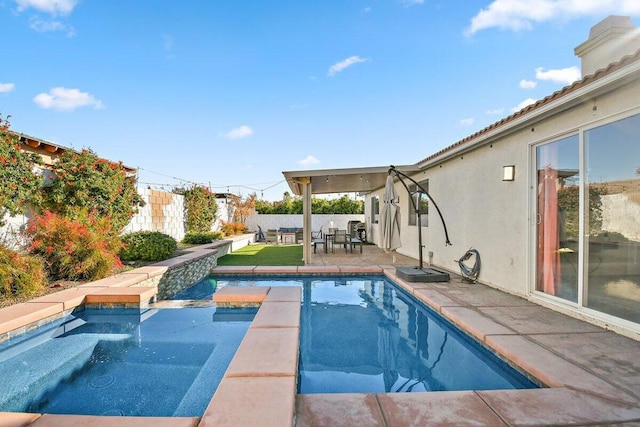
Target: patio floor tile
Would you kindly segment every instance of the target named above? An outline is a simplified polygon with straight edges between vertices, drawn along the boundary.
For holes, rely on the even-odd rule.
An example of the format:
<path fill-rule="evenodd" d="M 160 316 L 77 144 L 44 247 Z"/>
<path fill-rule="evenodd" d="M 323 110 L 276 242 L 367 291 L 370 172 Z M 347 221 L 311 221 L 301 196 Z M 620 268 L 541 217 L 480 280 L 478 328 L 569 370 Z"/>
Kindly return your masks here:
<path fill-rule="evenodd" d="M 340 272 L 346 274 L 382 274 L 382 268 L 378 266 L 366 265 L 340 265 L 339 268 Z"/>
<path fill-rule="evenodd" d="M 267 376 L 297 376 L 299 328 L 249 328 L 226 372 L 224 377 L 245 377 L 250 376 L 254 377 Z"/>
<path fill-rule="evenodd" d="M 296 426 L 300 427 L 321 426 L 331 427 L 336 426 L 386 426 L 376 397 L 372 394 L 305 394 L 296 396 Z"/>
<path fill-rule="evenodd" d="M 240 287 L 235 287 L 227 286 L 217 289 L 213 296 L 213 301 L 217 303 L 262 303 L 270 291 L 270 286 Z"/>
<path fill-rule="evenodd" d="M 544 307 L 534 305 L 530 307 L 519 306 L 505 307 L 479 307 L 478 310 L 495 320 L 511 328 L 521 334 L 566 333 L 601 332 L 602 328 L 579 320 L 551 310 Z"/>
<path fill-rule="evenodd" d="M 547 425 L 551 426 L 568 425 L 602 425 L 606 423 L 622 422 L 632 419 L 640 419 L 640 407 L 606 400 L 583 392 L 562 388 L 551 388 L 539 390 L 517 390 L 481 391 L 477 394 L 510 425 L 533 425 L 540 426 Z"/>
<path fill-rule="evenodd" d="M 252 273 L 256 266 L 218 266 L 212 269 L 212 273 L 219 274 L 245 274 Z"/>
<path fill-rule="evenodd" d="M 259 309 L 250 327 L 253 328 L 300 328 L 300 314 L 301 306 L 299 302 L 264 302 Z"/>
<path fill-rule="evenodd" d="M 148 301 L 157 295 L 157 287 L 112 287 L 93 291 L 86 296 L 86 303 L 90 304 L 109 303 L 143 303 Z"/>
<path fill-rule="evenodd" d="M 86 288 L 77 287 L 63 290 L 49 294 L 30 300 L 30 303 L 46 302 L 51 303 L 62 303 L 64 310 L 72 309 L 84 303 L 87 294 L 95 292 L 101 288 L 94 287 L 84 287 Z"/>
<path fill-rule="evenodd" d="M 624 402 L 633 403 L 637 402 L 636 398 L 625 391 L 616 387 L 584 369 L 564 359 L 558 355 L 523 336 L 489 336 L 486 343 L 498 353 L 514 364 L 521 367 L 548 386 L 555 387 L 570 387 Z"/>
<path fill-rule="evenodd" d="M 300 287 L 294 286 L 275 286 L 271 287 L 264 301 L 265 302 L 301 302 L 301 296 L 302 292 Z"/>
<path fill-rule="evenodd" d="M 269 427 L 292 426 L 294 422 L 295 400 L 296 386 L 295 377 L 244 377 L 240 378 L 224 378 L 219 385 L 216 392 L 203 416 L 199 427 L 230 426 L 254 426 Z"/>
<path fill-rule="evenodd" d="M 146 274 L 148 279 L 149 278 L 157 276 L 162 275 L 169 269 L 165 266 L 158 266 L 150 265 L 148 266 L 141 267 L 122 273 L 123 274 Z"/>
<path fill-rule="evenodd" d="M 60 313 L 63 311 L 63 304 L 55 302 L 28 302 L 26 303 L 21 303 L 0 309 L 0 334 L 22 327 Z"/>
<path fill-rule="evenodd" d="M 254 270 L 254 274 L 296 274 L 298 270 L 298 266 L 256 266 Z"/>
<path fill-rule="evenodd" d="M 498 323 L 494 320 L 471 308 L 465 307 L 456 307 L 442 306 L 441 313 L 451 321 L 481 341 L 484 341 L 488 335 L 503 335 L 514 334 L 514 331 Z"/>
<path fill-rule="evenodd" d="M 453 300 L 439 291 L 431 289 L 416 289 L 414 293 L 415 297 L 423 301 L 432 308 L 437 311 L 441 311 L 442 307 L 449 307 L 458 306 L 461 304 Z"/>
<path fill-rule="evenodd" d="M 478 395 L 473 392 L 455 391 L 457 392 L 379 394 L 377 397 L 388 426 L 506 426 Z"/>
<path fill-rule="evenodd" d="M 127 287 L 136 284 L 145 280 L 149 278 L 148 273 L 122 273 L 111 276 L 79 286 L 80 288 L 89 287 Z"/>
<path fill-rule="evenodd" d="M 333 266 L 315 265 L 306 265 L 298 267 L 299 273 L 304 274 L 338 274 L 340 271 L 339 267 L 334 265 Z"/>
<path fill-rule="evenodd" d="M 41 416 L 40 414 L 24 413 L 0 412 L 0 427 L 25 427 L 31 424 Z"/>
<path fill-rule="evenodd" d="M 638 342 L 609 331 L 602 331 L 597 333 L 577 334 L 554 334 L 530 335 L 529 338 L 560 354 L 567 359 L 582 366 L 587 366 L 590 371 L 616 385 L 627 389 L 630 393 L 634 393 L 640 400 L 640 359 L 638 355 Z"/>
<path fill-rule="evenodd" d="M 528 307 L 538 307 L 534 304 L 523 298 L 513 295 L 479 284 L 472 284 L 464 282 L 458 283 L 453 286 L 448 287 L 443 290 L 448 296 L 461 302 L 467 305 L 478 307 L 485 306 Z"/>

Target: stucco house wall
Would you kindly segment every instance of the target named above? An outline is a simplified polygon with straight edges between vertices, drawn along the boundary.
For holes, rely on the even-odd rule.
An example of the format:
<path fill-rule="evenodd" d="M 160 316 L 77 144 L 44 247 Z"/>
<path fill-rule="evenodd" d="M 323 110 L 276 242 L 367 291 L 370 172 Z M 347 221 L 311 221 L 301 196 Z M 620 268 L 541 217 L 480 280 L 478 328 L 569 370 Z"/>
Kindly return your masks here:
<path fill-rule="evenodd" d="M 572 106 L 563 105 L 562 98 L 542 117 L 537 116 L 523 121 L 518 127 L 510 129 L 508 133 L 485 138 L 479 143 L 451 156 L 441 156 L 438 162 L 427 166 L 424 170 L 412 176 L 416 181 L 429 180 L 429 191 L 443 213 L 453 245 L 446 247 L 442 225 L 434 209 L 430 208 L 428 227 L 423 227 L 424 261 L 457 272 L 459 268 L 454 260 L 459 259 L 471 246 L 478 250 L 482 258 L 481 282 L 524 297 L 533 289 L 531 272 L 535 251 L 533 245 L 536 222 L 532 209 L 534 205 L 535 165 L 531 164 L 534 145 L 573 134 L 577 131 L 596 127 L 620 118 L 640 113 L 640 71 L 620 83 L 613 83 L 606 93 L 599 92 L 596 98 L 586 91 L 583 101 Z M 401 241 L 403 246 L 396 251 L 418 259 L 418 235 L 416 226 L 408 226 L 409 200 L 406 190 L 400 184 L 396 184 L 402 213 Z M 503 165 L 515 165 L 516 174 L 514 182 L 502 182 Z M 367 219 L 371 216 L 371 196 L 382 197 L 383 188 L 368 196 L 365 203 Z M 613 214 L 615 200 L 606 200 L 605 205 L 605 220 Z M 377 224 L 372 224 L 371 238 L 377 243 L 381 234 Z"/>

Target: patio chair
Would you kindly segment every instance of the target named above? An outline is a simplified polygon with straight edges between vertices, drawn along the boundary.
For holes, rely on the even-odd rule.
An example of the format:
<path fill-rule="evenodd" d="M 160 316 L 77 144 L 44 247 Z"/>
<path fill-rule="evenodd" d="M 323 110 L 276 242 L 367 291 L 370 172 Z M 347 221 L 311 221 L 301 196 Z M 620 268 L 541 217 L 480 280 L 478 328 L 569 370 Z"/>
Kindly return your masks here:
<path fill-rule="evenodd" d="M 314 253 L 317 253 L 316 249 L 317 247 L 317 245 L 323 245 L 323 247 L 326 243 L 324 238 L 314 238 L 312 239 L 313 249 Z M 325 251 L 326 253 L 326 249 L 325 247 Z"/>
<path fill-rule="evenodd" d="M 268 229 L 266 235 L 266 242 L 269 243 L 278 244 L 279 236 L 278 230 L 274 229 Z"/>
<path fill-rule="evenodd" d="M 355 232 L 352 234 L 347 236 L 348 239 L 351 252 L 353 252 L 353 249 L 355 245 L 359 245 L 360 251 L 361 254 L 363 251 L 363 247 L 362 249 L 363 244 L 362 240 L 359 238 L 357 232 Z"/>
<path fill-rule="evenodd" d="M 340 230 L 336 229 L 333 236 L 332 243 L 332 252 L 335 252 L 335 246 L 338 245 L 342 245 L 345 250 L 345 254 L 347 251 L 347 245 L 349 245 L 349 238 L 346 232 L 346 230 Z"/>
<path fill-rule="evenodd" d="M 311 235 L 312 239 L 321 239 L 323 238 L 322 225 L 319 230 L 319 231 L 316 232 L 312 231 Z"/>

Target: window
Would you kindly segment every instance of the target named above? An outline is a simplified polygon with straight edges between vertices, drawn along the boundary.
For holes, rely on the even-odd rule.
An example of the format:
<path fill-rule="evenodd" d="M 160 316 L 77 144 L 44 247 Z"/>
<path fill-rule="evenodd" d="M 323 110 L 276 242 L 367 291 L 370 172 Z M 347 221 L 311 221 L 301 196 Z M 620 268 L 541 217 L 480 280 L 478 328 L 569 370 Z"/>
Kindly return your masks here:
<path fill-rule="evenodd" d="M 420 189 L 414 184 L 408 186 L 414 203 L 409 202 L 408 225 L 417 226 L 417 215 L 414 206 L 420 205 L 419 208 L 421 219 L 421 227 L 428 227 L 428 210 L 429 204 L 428 197 L 424 193 L 420 194 Z M 429 183 L 427 179 L 418 183 L 426 191 L 430 190 L 428 189 Z"/>

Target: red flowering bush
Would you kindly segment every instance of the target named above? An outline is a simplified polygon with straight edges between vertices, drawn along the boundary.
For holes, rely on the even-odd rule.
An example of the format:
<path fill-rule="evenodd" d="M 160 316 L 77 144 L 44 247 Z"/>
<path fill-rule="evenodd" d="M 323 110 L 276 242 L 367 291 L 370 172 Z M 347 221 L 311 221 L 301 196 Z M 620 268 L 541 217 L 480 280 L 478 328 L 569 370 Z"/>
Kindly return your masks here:
<path fill-rule="evenodd" d="M 108 218 L 88 213 L 84 210 L 77 212 L 73 220 L 46 210 L 42 215 L 36 215 L 30 221 L 26 232 L 31 239 L 29 251 L 42 257 L 48 272 L 53 279 L 80 280 L 97 280 L 112 274 L 123 266 L 118 254 L 122 247 L 122 242 L 113 229 L 113 225 Z"/>
<path fill-rule="evenodd" d="M 24 213 L 29 204 L 37 204 L 40 199 L 40 188 L 43 181 L 42 176 L 33 172 L 34 166 L 40 165 L 41 161 L 38 155 L 21 151 L 21 143 L 17 135 L 9 132 L 9 123 L 0 116 L 0 227 L 4 224 L 5 214 L 16 215 Z"/>
<path fill-rule="evenodd" d="M 46 276 L 42 260 L 33 256 L 25 256 L 4 247 L 0 246 L 0 300 L 10 301 L 14 297 L 29 297 L 37 295 L 44 290 L 46 283 Z"/>
<path fill-rule="evenodd" d="M 70 150 L 65 152 L 55 164 L 54 170 L 56 177 L 52 184 L 43 190 L 44 209 L 63 215 L 68 218 L 79 218 L 83 212 L 89 211 L 98 216 L 110 218 L 112 225 L 111 230 L 118 235 L 126 226 L 139 207 L 145 205 L 136 189 L 135 178 L 127 175 L 127 171 L 122 163 L 116 163 L 100 158 L 91 150 L 85 149 L 78 153 Z"/>

